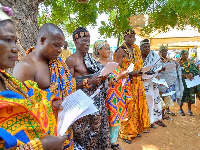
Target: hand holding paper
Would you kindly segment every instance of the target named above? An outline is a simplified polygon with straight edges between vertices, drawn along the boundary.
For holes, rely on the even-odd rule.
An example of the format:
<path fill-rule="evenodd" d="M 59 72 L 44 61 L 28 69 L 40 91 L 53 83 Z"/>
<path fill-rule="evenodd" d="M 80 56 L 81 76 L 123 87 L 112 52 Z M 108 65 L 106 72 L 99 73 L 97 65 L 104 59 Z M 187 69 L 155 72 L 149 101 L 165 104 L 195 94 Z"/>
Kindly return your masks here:
<path fill-rule="evenodd" d="M 100 74 L 100 75 L 105 76 L 109 74 L 117 68 L 119 64 L 115 62 L 108 62 L 104 68 L 102 70 Z"/>

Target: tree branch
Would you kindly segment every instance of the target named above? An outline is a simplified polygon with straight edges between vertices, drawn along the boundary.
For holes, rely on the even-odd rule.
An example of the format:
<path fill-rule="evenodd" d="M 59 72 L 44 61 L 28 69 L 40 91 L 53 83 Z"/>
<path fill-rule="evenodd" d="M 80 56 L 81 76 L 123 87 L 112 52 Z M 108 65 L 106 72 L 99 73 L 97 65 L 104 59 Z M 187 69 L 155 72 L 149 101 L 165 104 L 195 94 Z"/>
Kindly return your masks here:
<path fill-rule="evenodd" d="M 37 4 L 38 2 L 39 4 L 43 2 L 45 0 L 37 0 Z"/>

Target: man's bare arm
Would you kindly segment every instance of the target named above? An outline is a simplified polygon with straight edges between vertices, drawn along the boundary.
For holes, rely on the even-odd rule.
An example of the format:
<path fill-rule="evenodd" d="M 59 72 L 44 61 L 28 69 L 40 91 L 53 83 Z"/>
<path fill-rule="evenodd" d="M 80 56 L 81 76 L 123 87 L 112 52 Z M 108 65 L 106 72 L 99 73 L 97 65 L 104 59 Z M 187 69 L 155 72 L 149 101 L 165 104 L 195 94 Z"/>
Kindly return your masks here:
<path fill-rule="evenodd" d="M 19 61 L 21 62 L 18 62 L 13 71 L 13 76 L 19 80 L 19 81 L 23 82 L 29 80 L 30 80 L 34 81 L 35 73 L 35 65 L 29 62 L 23 61 Z"/>
<path fill-rule="evenodd" d="M 69 68 L 70 70 L 70 72 L 73 78 L 75 77 L 75 71 L 74 73 L 75 68 L 74 70 L 75 66 L 75 58 L 71 57 L 68 57 L 65 62 Z"/>
<path fill-rule="evenodd" d="M 121 48 L 119 48 L 116 53 L 115 61 L 118 63 L 119 63 L 120 67 L 122 67 L 123 60 L 124 50 Z"/>

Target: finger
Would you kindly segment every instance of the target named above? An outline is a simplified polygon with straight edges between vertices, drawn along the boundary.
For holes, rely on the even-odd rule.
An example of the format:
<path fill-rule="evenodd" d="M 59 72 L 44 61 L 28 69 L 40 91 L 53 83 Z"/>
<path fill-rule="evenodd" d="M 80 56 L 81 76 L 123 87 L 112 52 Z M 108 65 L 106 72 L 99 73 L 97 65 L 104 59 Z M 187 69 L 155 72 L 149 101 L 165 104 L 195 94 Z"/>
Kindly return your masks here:
<path fill-rule="evenodd" d="M 63 135 L 62 137 L 61 135 L 62 141 L 63 142 L 64 142 L 69 139 L 67 135 Z"/>

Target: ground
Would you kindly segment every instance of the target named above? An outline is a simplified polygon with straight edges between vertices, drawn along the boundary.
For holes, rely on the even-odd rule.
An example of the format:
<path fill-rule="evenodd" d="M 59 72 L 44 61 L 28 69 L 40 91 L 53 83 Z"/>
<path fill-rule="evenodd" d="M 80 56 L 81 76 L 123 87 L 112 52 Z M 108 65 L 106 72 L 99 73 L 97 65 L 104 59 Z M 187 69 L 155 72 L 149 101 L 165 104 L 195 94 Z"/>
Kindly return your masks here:
<path fill-rule="evenodd" d="M 180 116 L 178 113 L 179 107 L 176 103 L 174 107 L 171 107 L 171 110 L 177 114 L 177 116 L 171 117 L 174 121 L 165 120 L 164 123 L 168 126 L 166 127 L 160 127 L 160 126 L 156 129 L 150 129 L 150 133 L 144 133 L 143 132 L 142 137 L 138 137 L 132 140 L 132 144 L 128 144 L 124 142 L 123 142 L 121 138 L 118 138 L 118 142 L 123 149 L 124 150 L 200 150 L 200 102 L 198 99 L 196 106 L 192 105 L 192 110 L 195 115 L 196 116 L 188 116 L 187 111 L 187 105 L 183 105 L 183 108 L 185 112 L 186 116 Z"/>

